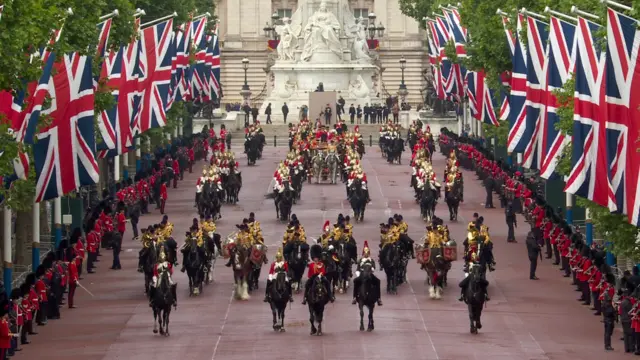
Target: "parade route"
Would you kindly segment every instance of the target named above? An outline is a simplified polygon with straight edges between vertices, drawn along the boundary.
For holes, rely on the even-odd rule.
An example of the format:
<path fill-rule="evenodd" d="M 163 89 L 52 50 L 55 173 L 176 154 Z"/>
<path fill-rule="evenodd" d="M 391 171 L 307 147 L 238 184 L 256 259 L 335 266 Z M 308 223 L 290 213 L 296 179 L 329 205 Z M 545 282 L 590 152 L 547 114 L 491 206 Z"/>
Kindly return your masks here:
<path fill-rule="evenodd" d="M 178 309 L 172 311 L 169 326 L 171 337 L 153 335 L 153 316 L 143 291 L 143 275 L 136 271 L 140 242 L 132 241 L 131 228 L 127 227 L 121 256 L 122 270 L 110 270 L 112 254 L 103 248 L 96 274 L 84 274 L 81 282 L 95 297 L 79 289 L 76 293 L 76 309 L 63 308 L 62 320 L 49 320 L 14 359 L 66 360 L 79 357 L 83 360 L 127 360 L 166 359 L 195 360 L 304 359 L 308 360 L 395 359 L 427 359 L 450 360 L 482 359 L 501 360 L 549 359 L 558 360 L 625 359 L 618 331 L 614 335 L 614 352 L 604 353 L 602 320 L 576 301 L 577 293 L 549 259 L 538 266 L 539 281 L 528 280 L 529 263 L 523 239 L 529 227 L 519 215 L 515 244 L 506 243 L 507 230 L 503 209 L 484 209 L 485 191 L 473 173 L 463 170 L 465 190 L 458 223 L 449 222 L 446 206 L 441 198 L 435 214 L 444 219 L 458 245 L 458 254 L 462 254 L 467 225 L 475 211 L 484 217 L 494 244 L 496 271 L 488 274 L 490 300 L 483 312 L 481 329 L 478 335 L 470 335 L 467 306 L 457 300 L 460 293 L 458 283 L 463 278 L 462 261 L 455 262 L 448 276 L 449 285 L 441 300 L 431 300 L 425 282 L 426 274 L 413 259 L 408 266 L 408 283 L 401 285 L 397 295 L 385 295 L 385 273 L 377 271 L 383 287 L 383 306 L 374 308 L 375 330 L 371 333 L 359 331 L 358 307 L 351 305 L 352 294 L 336 294 L 336 303 L 327 305 L 322 337 L 310 337 L 308 307 L 301 305 L 302 295 L 295 295 L 295 302 L 286 308 L 285 333 L 273 332 L 271 309 L 263 301 L 268 265 L 263 266 L 260 288 L 245 302 L 232 299 L 232 274 L 221 257 L 215 262 L 214 283 L 204 287 L 203 295 L 189 298 L 187 276 L 175 268 L 173 278 L 178 284 Z M 362 164 L 368 179 L 371 202 L 367 207 L 363 223 L 353 223 L 360 256 L 364 240 L 368 241 L 377 263 L 380 223 L 397 213 L 402 214 L 409 227 L 409 235 L 419 243 L 425 227 L 409 186 L 411 169 L 408 165 L 410 153 L 404 152 L 403 165 L 388 165 L 376 147 L 367 147 Z M 264 197 L 278 163 L 286 156 L 286 148 L 267 146 L 256 166 L 248 167 L 240 145 L 233 147 L 242 172 L 243 184 L 238 205 L 224 205 L 216 230 L 225 238 L 251 212 L 255 212 L 269 248 L 268 257 L 271 263 L 281 241 L 286 224 L 277 221 L 273 200 Z M 301 201 L 292 207 L 308 236 L 317 238 L 326 219 L 335 224 L 338 214 L 351 214 L 344 184 L 304 184 Z M 166 212 L 174 226 L 173 236 L 180 246 L 196 214 L 194 203 L 196 179 L 200 176 L 203 165 L 200 161 L 176 188 L 169 189 Z M 151 208 L 152 213 L 140 218 L 140 228 L 162 221 L 159 211 Z M 436 153 L 433 165 L 440 182 L 446 158 Z"/>

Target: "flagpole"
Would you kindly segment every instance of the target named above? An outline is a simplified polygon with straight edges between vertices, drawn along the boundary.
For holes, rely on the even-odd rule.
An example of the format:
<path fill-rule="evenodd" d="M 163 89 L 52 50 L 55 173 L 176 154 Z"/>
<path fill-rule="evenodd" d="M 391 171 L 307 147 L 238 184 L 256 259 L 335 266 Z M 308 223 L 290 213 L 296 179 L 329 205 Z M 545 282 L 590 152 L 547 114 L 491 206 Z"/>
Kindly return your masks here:
<path fill-rule="evenodd" d="M 176 17 L 178 15 L 177 12 L 174 12 L 173 14 L 162 17 L 143 24 L 140 26 L 142 30 L 143 29 L 147 27 L 166 20 Z"/>
<path fill-rule="evenodd" d="M 34 202 L 32 209 L 32 222 L 33 232 L 32 255 L 32 270 L 34 273 L 39 265 L 40 259 L 40 203 Z"/>
<path fill-rule="evenodd" d="M 60 243 L 62 239 L 62 229 L 61 222 L 62 218 L 61 211 L 61 199 L 62 198 L 58 197 L 54 199 L 54 223 L 55 231 L 54 229 L 55 238 L 54 236 L 55 242 L 55 250 L 57 250 Z"/>
<path fill-rule="evenodd" d="M 544 12 L 564 19 L 577 22 L 578 20 L 577 18 L 570 16 L 553 10 L 552 11 L 548 5 L 546 8 L 545 6 Z"/>
<path fill-rule="evenodd" d="M 140 139 L 141 138 L 137 137 L 135 139 L 135 144 L 136 148 L 135 152 L 136 160 L 136 173 L 140 172 L 141 170 L 141 150 L 140 145 L 141 147 Z"/>
<path fill-rule="evenodd" d="M 12 228 L 11 224 L 12 216 L 11 210 L 8 206 L 4 206 L 3 217 L 3 236 L 4 240 L 3 245 L 3 257 L 4 263 L 3 278 L 5 290 L 7 294 L 10 294 L 12 287 L 12 238 Z"/>
<path fill-rule="evenodd" d="M 546 16 L 533 12 L 529 11 L 525 8 L 523 7 L 520 11 L 520 13 L 524 15 L 529 16 L 540 19 L 541 20 L 548 20 Z"/>
<path fill-rule="evenodd" d="M 128 171 L 129 159 L 129 152 L 128 152 L 121 155 L 122 157 L 122 179 L 127 180 L 129 177 Z"/>
<path fill-rule="evenodd" d="M 600 0 L 601 3 L 605 5 L 608 5 L 619 8 L 620 9 L 628 11 L 632 11 L 634 9 L 631 7 L 614 1 L 608 0 Z"/>
<path fill-rule="evenodd" d="M 120 155 L 117 155 L 113 157 L 114 161 L 113 160 L 114 170 L 114 181 L 115 183 L 119 182 L 121 178 L 120 175 Z"/>
<path fill-rule="evenodd" d="M 198 20 L 198 19 L 206 17 L 207 18 L 211 16 L 212 15 L 208 12 L 205 13 L 201 15 L 195 16 L 197 17 L 192 18 L 192 21 Z"/>
<path fill-rule="evenodd" d="M 573 204 L 573 197 L 572 193 L 566 192 L 566 215 L 565 217 L 567 224 L 572 225 L 573 223 L 573 208 L 572 210 Z M 567 178 L 568 177 L 565 177 L 565 183 Z"/>
<path fill-rule="evenodd" d="M 119 15 L 119 11 L 120 10 L 116 9 L 114 11 L 110 13 L 100 17 L 99 20 L 100 21 L 102 22 L 111 18 L 116 17 Z"/>
<path fill-rule="evenodd" d="M 593 242 L 593 225 L 591 219 L 590 212 L 589 208 L 585 209 L 585 221 L 586 225 L 585 225 L 586 245 L 591 246 Z"/>
<path fill-rule="evenodd" d="M 571 11 L 571 13 L 577 14 L 577 15 L 581 16 L 595 20 L 600 20 L 600 17 L 596 15 L 580 10 L 579 10 L 577 6 L 572 6 Z"/>

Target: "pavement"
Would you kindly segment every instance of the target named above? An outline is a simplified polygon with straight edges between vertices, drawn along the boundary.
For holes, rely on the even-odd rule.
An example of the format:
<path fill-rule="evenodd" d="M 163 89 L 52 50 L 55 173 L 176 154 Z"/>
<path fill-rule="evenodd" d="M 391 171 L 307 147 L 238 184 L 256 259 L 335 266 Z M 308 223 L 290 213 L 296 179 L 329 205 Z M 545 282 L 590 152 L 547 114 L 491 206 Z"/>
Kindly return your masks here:
<path fill-rule="evenodd" d="M 413 260 L 408 266 L 408 283 L 400 286 L 397 295 L 383 295 L 384 306 L 375 308 L 375 331 L 359 332 L 359 311 L 351 303 L 351 294 L 336 294 L 337 300 L 326 308 L 322 337 L 309 336 L 308 308 L 300 304 L 302 295 L 296 295 L 294 303 L 286 309 L 285 333 L 275 333 L 271 327 L 272 316 L 268 305 L 263 303 L 266 268 L 258 291 L 247 301 L 232 300 L 232 273 L 219 258 L 214 272 L 215 282 L 207 286 L 199 297 L 188 297 L 187 275 L 176 271 L 173 278 L 178 284 L 178 308 L 171 313 L 169 338 L 153 334 L 153 316 L 143 292 L 143 275 L 136 272 L 139 243 L 131 240 L 131 230 L 127 230 L 121 256 L 122 270 L 110 270 L 111 254 L 104 250 L 96 274 L 86 274 L 81 282 L 94 296 L 78 288 L 76 294 L 76 309 L 63 308 L 62 320 L 48 321 L 14 359 L 144 360 L 149 359 L 211 360 L 286 359 L 326 360 L 331 359 L 433 359 L 448 360 L 489 359 L 493 360 L 556 359 L 586 360 L 607 358 L 612 360 L 625 358 L 618 332 L 614 336 L 614 352 L 605 353 L 603 349 L 603 326 L 598 317 L 576 301 L 577 293 L 548 260 L 539 265 L 537 282 L 528 279 L 528 263 L 524 241 L 528 226 L 520 217 L 516 235 L 520 243 L 506 243 L 507 230 L 502 209 L 484 209 L 485 191 L 472 173 L 465 172 L 465 202 L 461 205 L 458 223 L 449 223 L 445 204 L 439 203 L 436 212 L 449 226 L 452 237 L 458 241 L 460 255 L 467 225 L 474 212 L 480 212 L 490 229 L 498 269 L 488 275 L 490 300 L 482 314 L 483 327 L 478 335 L 470 335 L 467 307 L 457 300 L 460 292 L 457 284 L 463 278 L 462 261 L 455 262 L 449 275 L 449 285 L 441 300 L 430 300 L 425 274 Z M 409 224 L 409 234 L 416 242 L 423 236 L 424 226 L 410 188 L 409 153 L 404 153 L 404 165 L 387 165 L 376 147 L 368 148 L 362 163 L 368 178 L 372 201 L 366 209 L 364 223 L 354 224 L 354 235 L 361 251 L 364 240 L 368 240 L 373 254 L 377 259 L 380 223 L 399 212 Z M 245 180 L 238 205 L 225 205 L 217 225 L 219 232 L 226 237 L 252 210 L 261 224 L 272 261 L 286 225 L 277 221 L 273 200 L 265 199 L 274 169 L 287 152 L 285 148 L 266 147 L 256 166 L 248 167 L 240 146 L 234 146 Z M 325 219 L 335 222 L 339 213 L 350 214 L 344 185 L 304 185 L 301 201 L 293 208 L 309 236 L 318 237 Z M 174 225 L 174 236 L 180 244 L 196 213 L 194 204 L 195 183 L 202 166 L 202 162 L 174 189 L 169 189 L 166 211 Z M 159 222 L 162 216 L 156 211 L 141 218 L 141 227 Z M 445 158 L 439 154 L 434 157 L 434 167 L 439 177 L 443 173 Z M 383 283 L 385 274 L 377 272 Z"/>

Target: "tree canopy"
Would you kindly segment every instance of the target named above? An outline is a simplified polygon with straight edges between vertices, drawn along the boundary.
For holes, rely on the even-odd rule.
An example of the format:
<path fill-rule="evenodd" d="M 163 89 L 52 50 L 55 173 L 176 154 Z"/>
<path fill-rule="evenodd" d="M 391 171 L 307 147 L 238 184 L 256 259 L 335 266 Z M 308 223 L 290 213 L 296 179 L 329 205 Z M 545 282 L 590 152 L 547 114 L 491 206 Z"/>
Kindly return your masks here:
<path fill-rule="evenodd" d="M 177 26 L 187 21 L 191 15 L 198 15 L 207 12 L 214 14 L 214 2 L 210 0 L 0 0 L 0 5 L 4 5 L 0 23 L 0 90 L 14 92 L 24 88 L 25 84 L 37 80 L 42 72 L 42 65 L 36 56 L 40 49 L 48 46 L 54 30 L 63 28 L 60 38 L 51 49 L 57 53 L 79 52 L 88 55 L 94 55 L 98 39 L 97 26 L 100 16 L 108 14 L 117 9 L 120 15 L 113 18 L 109 41 L 110 48 L 117 49 L 120 45 L 129 43 L 135 35 L 133 15 L 137 7 L 146 11 L 146 15 L 142 18 L 143 23 L 177 12 L 174 24 Z M 4 197 L 5 204 L 18 211 L 30 209 L 35 189 L 35 173 L 33 169 L 33 159 L 30 145 L 18 144 L 8 132 L 10 126 L 0 118 L 0 147 L 4 152 L 0 158 L 0 175 L 9 176 L 13 171 L 13 160 L 21 150 L 30 156 L 32 167 L 28 180 L 15 180 L 9 190 L 0 185 L 0 196 Z M 101 85 L 96 94 L 95 113 L 114 105 L 109 88 Z M 184 115 L 184 106 L 179 105 L 169 112 L 167 122 L 169 126 L 155 132 L 172 132 L 178 122 L 178 118 Z M 100 59 L 95 59 L 94 74 L 98 73 Z M 47 122 L 46 117 L 40 116 L 40 122 Z M 213 28 L 214 21 L 209 22 L 209 31 Z M 71 15 L 66 12 L 70 8 L 74 11 Z"/>

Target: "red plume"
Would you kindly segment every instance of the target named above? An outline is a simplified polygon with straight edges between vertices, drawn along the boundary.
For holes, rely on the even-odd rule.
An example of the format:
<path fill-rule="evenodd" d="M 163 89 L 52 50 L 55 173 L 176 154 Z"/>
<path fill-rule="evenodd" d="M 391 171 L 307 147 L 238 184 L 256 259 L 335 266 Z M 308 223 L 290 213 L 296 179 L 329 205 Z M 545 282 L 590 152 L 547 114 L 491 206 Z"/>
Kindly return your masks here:
<path fill-rule="evenodd" d="M 369 248 L 368 243 L 368 241 L 366 240 L 364 241 L 364 245 L 363 250 L 365 248 Z"/>
<path fill-rule="evenodd" d="M 245 134 L 248 134 L 249 133 L 249 129 L 247 128 L 245 128 Z"/>
<path fill-rule="evenodd" d="M 359 131 L 359 127 L 357 124 L 354 129 L 357 134 Z"/>

